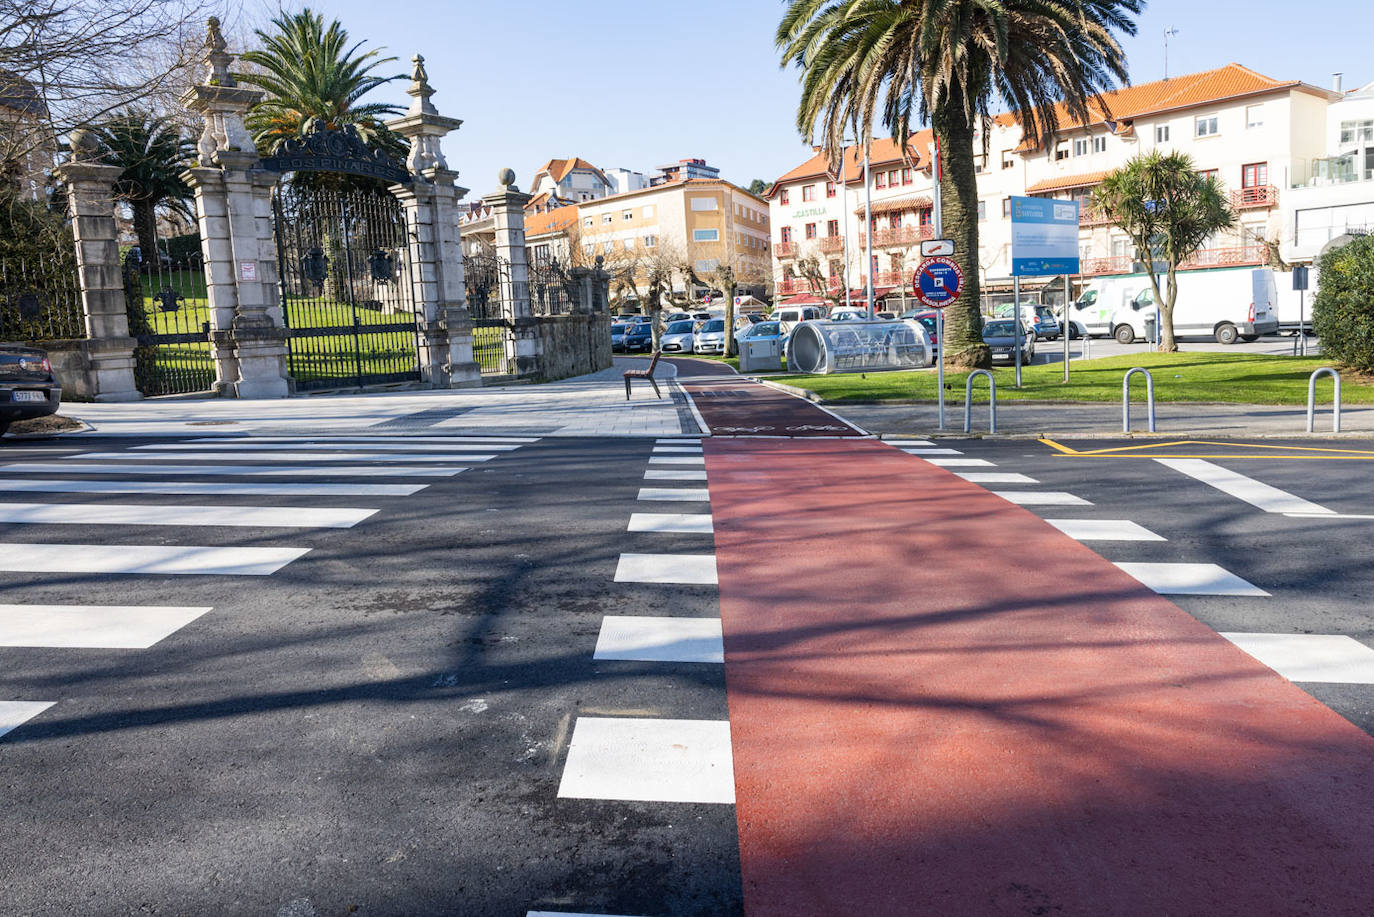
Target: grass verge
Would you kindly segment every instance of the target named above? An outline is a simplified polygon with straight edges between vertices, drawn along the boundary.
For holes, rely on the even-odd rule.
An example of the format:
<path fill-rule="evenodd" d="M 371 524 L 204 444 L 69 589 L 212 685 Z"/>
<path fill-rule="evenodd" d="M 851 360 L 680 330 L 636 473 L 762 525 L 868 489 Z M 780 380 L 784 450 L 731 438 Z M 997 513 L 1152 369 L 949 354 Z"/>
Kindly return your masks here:
<path fill-rule="evenodd" d="M 1205 352 L 1166 353 L 1146 352 L 1071 363 L 1071 381 L 1064 384 L 1062 363 L 1024 367 L 1022 389 L 1014 389 L 1014 369 L 1000 366 L 993 370 L 1000 400 L 1120 402 L 1123 373 L 1139 365 L 1153 373 L 1157 402 L 1215 402 L 1248 404 L 1305 405 L 1310 372 L 1331 364 L 1323 358 Z M 814 391 L 826 402 L 934 401 L 937 396 L 937 376 L 932 370 L 857 374 L 775 376 L 774 380 Z M 1342 403 L 1374 403 L 1374 384 L 1345 373 L 1342 380 Z M 947 393 L 961 399 L 967 374 L 946 372 Z M 1323 378 L 1318 385 L 1318 403 L 1330 403 L 1331 383 Z M 1143 398 L 1144 379 L 1133 379 L 1133 398 Z M 980 381 L 974 384 L 980 393 L 987 387 Z"/>

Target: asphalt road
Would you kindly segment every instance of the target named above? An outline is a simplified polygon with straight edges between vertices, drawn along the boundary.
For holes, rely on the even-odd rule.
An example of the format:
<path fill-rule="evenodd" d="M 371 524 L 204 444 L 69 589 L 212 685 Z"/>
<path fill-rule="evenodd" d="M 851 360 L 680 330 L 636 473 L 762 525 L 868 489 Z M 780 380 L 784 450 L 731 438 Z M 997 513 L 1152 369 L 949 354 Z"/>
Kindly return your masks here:
<path fill-rule="evenodd" d="M 103 545 L 308 548 L 310 552 L 268 576 L 0 572 L 4 603 L 205 606 L 212 609 L 146 649 L 0 647 L 0 700 L 57 702 L 0 740 L 6 802 L 0 841 L 0 911 L 30 915 L 517 915 L 539 910 L 696 915 L 739 913 L 740 883 L 733 805 L 559 799 L 558 789 L 572 726 L 579 716 L 727 719 L 722 665 L 592 661 L 600 622 L 608 613 L 718 617 L 715 587 L 613 583 L 621 551 L 710 551 L 711 535 L 627 534 L 653 440 L 545 440 L 440 478 L 273 477 L 271 482 L 428 484 L 413 496 L 286 497 L 0 493 L 3 502 L 157 505 L 172 519 L 186 505 L 375 508 L 377 514 L 344 529 L 157 525 L 0 524 L 0 544 L 74 544 L 67 557 L 89 557 Z M 18 480 L 216 481 L 216 475 L 21 474 L 0 466 L 0 483 Z M 78 449 L 54 442 L 27 445 L 9 441 L 0 450 L 5 463 L 61 461 Z M 141 442 L 103 440 L 94 448 L 128 454 Z"/>

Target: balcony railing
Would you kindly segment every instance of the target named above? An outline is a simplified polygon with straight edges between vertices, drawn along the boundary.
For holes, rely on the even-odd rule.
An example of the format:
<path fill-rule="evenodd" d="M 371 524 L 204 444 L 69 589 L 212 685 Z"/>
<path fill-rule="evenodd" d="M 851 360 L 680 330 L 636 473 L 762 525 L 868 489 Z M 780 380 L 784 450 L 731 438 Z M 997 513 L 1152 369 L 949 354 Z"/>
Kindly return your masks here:
<path fill-rule="evenodd" d="M 844 247 L 844 238 L 839 235 L 828 235 L 821 237 L 818 241 L 818 247 L 820 252 L 828 254 L 842 252 Z"/>
<path fill-rule="evenodd" d="M 877 248 L 914 245 L 924 240 L 930 240 L 933 236 L 933 228 L 927 225 L 923 226 L 900 227 L 895 229 L 877 230 L 873 231 L 873 246 Z M 859 244 L 861 248 L 867 246 L 867 237 L 865 233 L 859 233 Z"/>
<path fill-rule="evenodd" d="M 1252 209 L 1266 209 L 1278 206 L 1278 190 L 1276 186 L 1269 185 L 1238 189 L 1231 193 L 1231 202 L 1233 209 L 1239 210 Z"/>
<path fill-rule="evenodd" d="M 1083 227 L 1093 227 L 1097 226 L 1110 225 L 1112 221 L 1104 214 L 1093 209 L 1085 208 L 1080 211 L 1079 225 Z"/>
<path fill-rule="evenodd" d="M 1264 264 L 1265 252 L 1263 248 L 1251 246 L 1201 249 L 1180 265 L 1180 269 L 1192 269 L 1210 267 L 1257 265 Z M 1083 276 L 1092 276 L 1133 273 L 1138 262 L 1133 256 L 1113 256 L 1109 257 L 1084 259 L 1080 263 L 1080 271 Z"/>
<path fill-rule="evenodd" d="M 797 243 L 789 241 L 779 241 L 774 244 L 774 253 L 781 258 L 788 258 L 795 257 L 797 253 Z"/>
<path fill-rule="evenodd" d="M 778 282 L 776 290 L 777 294 L 788 296 L 802 294 L 811 294 L 815 292 L 812 288 L 810 282 L 804 278 L 793 277 L 784 279 Z M 838 278 L 831 278 L 827 290 L 823 290 L 822 295 L 826 292 L 834 293 L 841 289 Z"/>

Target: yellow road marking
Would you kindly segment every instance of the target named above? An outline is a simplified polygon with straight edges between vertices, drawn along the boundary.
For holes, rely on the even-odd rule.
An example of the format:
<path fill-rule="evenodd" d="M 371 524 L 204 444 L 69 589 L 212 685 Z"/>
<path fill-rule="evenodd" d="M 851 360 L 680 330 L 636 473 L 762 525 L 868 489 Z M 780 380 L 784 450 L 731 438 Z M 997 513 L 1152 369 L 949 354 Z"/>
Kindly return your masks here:
<path fill-rule="evenodd" d="M 1306 460 L 1357 460 L 1374 461 L 1374 450 L 1342 449 L 1264 444 L 1190 440 L 1163 442 L 1094 450 L 1077 450 L 1042 436 L 1040 441 L 1056 450 L 1060 455 L 1087 458 L 1190 458 L 1219 459 L 1284 458 Z M 1268 451 L 1244 453 L 1186 453 L 1152 452 L 1146 450 L 1165 449 L 1188 445 L 1211 446 L 1226 448 L 1238 448 Z"/>

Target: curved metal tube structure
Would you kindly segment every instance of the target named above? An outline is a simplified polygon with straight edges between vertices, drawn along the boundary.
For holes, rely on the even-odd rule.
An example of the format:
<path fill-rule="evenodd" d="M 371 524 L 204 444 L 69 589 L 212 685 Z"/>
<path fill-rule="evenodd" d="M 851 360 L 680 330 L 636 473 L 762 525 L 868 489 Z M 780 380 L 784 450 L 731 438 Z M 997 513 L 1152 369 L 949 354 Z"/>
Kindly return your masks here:
<path fill-rule="evenodd" d="M 1334 382 L 1333 425 L 1333 432 L 1337 433 L 1341 432 L 1341 378 L 1339 372 L 1330 367 L 1323 367 L 1314 371 L 1309 378 L 1306 427 L 1306 432 L 1310 433 L 1314 432 L 1315 408 L 1315 389 L 1318 378 L 1323 375 L 1328 375 L 1332 377 Z"/>
<path fill-rule="evenodd" d="M 963 431 L 967 433 L 971 432 L 971 423 L 972 391 L 975 378 L 979 376 L 987 377 L 989 387 L 990 423 L 989 432 L 993 434 L 997 433 L 996 418 L 996 384 L 993 376 L 989 370 L 978 369 L 972 372 L 967 376 L 964 410 L 964 420 Z"/>
<path fill-rule="evenodd" d="M 1123 433 L 1130 433 L 1130 385 L 1131 377 L 1137 373 L 1143 373 L 1146 379 L 1146 388 L 1148 411 L 1148 428 L 1151 433 L 1156 432 L 1156 413 L 1152 374 L 1143 367 L 1136 367 L 1127 371 L 1123 378 L 1122 389 L 1122 403 Z"/>

